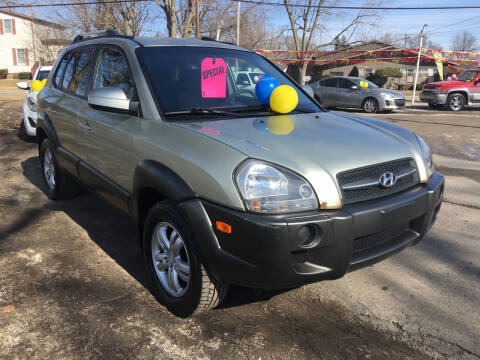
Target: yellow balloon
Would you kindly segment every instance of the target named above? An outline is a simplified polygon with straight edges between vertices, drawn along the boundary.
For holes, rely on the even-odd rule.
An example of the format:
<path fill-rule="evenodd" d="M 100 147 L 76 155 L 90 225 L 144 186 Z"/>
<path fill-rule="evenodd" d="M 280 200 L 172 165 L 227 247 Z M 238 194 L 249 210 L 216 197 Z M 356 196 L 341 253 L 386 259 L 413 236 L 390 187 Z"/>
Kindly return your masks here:
<path fill-rule="evenodd" d="M 43 89 L 44 85 L 42 82 L 43 81 L 35 80 L 33 81 L 32 81 L 30 86 L 32 90 L 36 92 L 40 92 Z"/>
<path fill-rule="evenodd" d="M 46 84 L 47 78 L 46 78 L 42 80 L 43 85 L 45 85 Z"/>
<path fill-rule="evenodd" d="M 360 81 L 360 85 L 364 88 L 368 88 L 368 82 L 364 81 Z"/>
<path fill-rule="evenodd" d="M 293 131 L 295 127 L 294 122 L 288 115 L 282 115 L 278 116 L 272 116 L 268 118 L 267 122 L 268 130 L 272 133 L 278 135 L 287 135 Z"/>
<path fill-rule="evenodd" d="M 295 109 L 298 103 L 298 95 L 295 89 L 288 85 L 281 85 L 274 89 L 270 97 L 270 108 L 276 112 L 284 114 L 290 112 Z"/>

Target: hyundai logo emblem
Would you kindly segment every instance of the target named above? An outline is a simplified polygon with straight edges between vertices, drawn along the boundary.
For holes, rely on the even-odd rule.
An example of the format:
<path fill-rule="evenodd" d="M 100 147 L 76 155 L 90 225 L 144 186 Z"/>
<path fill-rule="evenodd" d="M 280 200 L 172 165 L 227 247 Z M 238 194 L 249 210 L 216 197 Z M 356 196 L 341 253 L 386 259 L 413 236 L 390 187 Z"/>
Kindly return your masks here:
<path fill-rule="evenodd" d="M 391 172 L 386 172 L 380 176 L 379 181 L 380 185 L 381 185 L 386 188 L 390 188 L 390 187 L 394 186 L 397 180 L 396 176 Z"/>

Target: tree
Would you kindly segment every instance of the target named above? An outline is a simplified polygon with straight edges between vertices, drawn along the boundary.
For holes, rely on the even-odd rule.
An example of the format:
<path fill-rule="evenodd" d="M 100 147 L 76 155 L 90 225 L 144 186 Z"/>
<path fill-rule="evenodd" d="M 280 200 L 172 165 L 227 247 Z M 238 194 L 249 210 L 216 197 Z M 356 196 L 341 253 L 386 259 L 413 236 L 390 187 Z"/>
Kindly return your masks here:
<path fill-rule="evenodd" d="M 340 37 L 348 35 L 345 42 L 347 43 L 359 25 L 363 22 L 367 15 L 359 12 L 353 19 L 328 42 L 321 44 L 315 44 L 315 37 L 316 33 L 321 27 L 319 23 L 321 17 L 331 15 L 330 11 L 321 7 L 326 4 L 326 0 L 304 0 L 303 7 L 292 6 L 289 0 L 283 0 L 285 9 L 289 18 L 290 30 L 293 36 L 294 43 L 297 53 L 296 57 L 301 63 L 298 82 L 303 85 L 307 69 L 308 62 L 312 57 L 311 51 L 319 50 L 319 48 L 333 45 L 339 41 Z"/>
<path fill-rule="evenodd" d="M 70 1 L 78 4 L 74 6 L 59 7 L 55 10 L 54 17 L 52 20 L 66 27 L 70 36 L 82 33 L 90 32 L 98 30 L 110 29 L 118 31 L 119 33 L 137 36 L 141 34 L 146 24 L 150 19 L 149 6 L 147 2 L 130 2 L 108 3 L 92 5 L 88 4 L 84 4 L 85 0 L 72 0 Z"/>
<path fill-rule="evenodd" d="M 195 33 L 196 19 L 195 13 L 196 11 L 196 0 L 153 0 L 163 11 L 166 19 L 168 34 L 171 37 L 190 37 Z M 197 0 L 200 1 L 199 7 L 200 23 L 201 26 L 203 19 L 208 12 L 212 10 L 214 11 L 217 4 L 218 0 Z"/>
<path fill-rule="evenodd" d="M 465 30 L 465 31 L 456 34 L 452 39 L 452 50 L 456 51 L 469 52 L 473 52 L 479 49 L 479 45 L 475 36 L 470 32 Z"/>

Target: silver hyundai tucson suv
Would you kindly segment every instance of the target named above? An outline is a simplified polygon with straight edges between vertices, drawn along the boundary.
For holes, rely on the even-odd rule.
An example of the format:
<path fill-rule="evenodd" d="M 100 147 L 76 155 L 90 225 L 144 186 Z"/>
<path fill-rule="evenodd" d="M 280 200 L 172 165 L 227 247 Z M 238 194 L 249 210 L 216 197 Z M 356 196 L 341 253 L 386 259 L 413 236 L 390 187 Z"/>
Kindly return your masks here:
<path fill-rule="evenodd" d="M 153 294 L 174 314 L 184 317 L 204 312 L 218 305 L 225 295 L 229 284 L 265 289 L 286 289 L 322 280 L 339 278 L 351 271 L 377 262 L 421 240 L 434 222 L 443 198 L 444 178 L 434 170 L 430 150 L 423 139 L 411 131 L 380 120 L 349 114 L 327 112 L 301 87 L 267 59 L 249 49 L 210 40 L 135 38 L 107 31 L 77 37 L 59 56 L 38 99 L 37 137 L 41 167 L 47 196 L 55 201 L 77 195 L 79 185 L 96 192 L 117 207 L 136 219 L 146 270 L 151 280 Z M 291 86 L 298 95 L 298 104 L 289 114 L 277 114 L 257 98 L 255 90 L 237 87 L 236 74 L 246 71 L 269 75 L 281 84 Z"/>

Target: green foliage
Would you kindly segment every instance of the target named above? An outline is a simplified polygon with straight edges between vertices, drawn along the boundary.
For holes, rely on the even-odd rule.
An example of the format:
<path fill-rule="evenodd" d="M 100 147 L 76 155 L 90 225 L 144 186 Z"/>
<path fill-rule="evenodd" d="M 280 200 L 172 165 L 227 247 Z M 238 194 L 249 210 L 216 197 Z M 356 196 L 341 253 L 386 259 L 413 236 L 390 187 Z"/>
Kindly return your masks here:
<path fill-rule="evenodd" d="M 389 78 L 387 77 L 400 78 L 404 76 L 400 70 L 401 69 L 390 67 L 386 67 L 384 68 L 380 68 L 375 71 L 375 76 L 378 77 L 382 77 Z"/>
<path fill-rule="evenodd" d="M 8 69 L 0 69 L 0 79 L 6 79 L 6 78 L 8 74 Z"/>
<path fill-rule="evenodd" d="M 29 72 L 19 72 L 17 75 L 18 79 L 26 80 L 30 80 L 31 78 L 31 73 Z"/>

